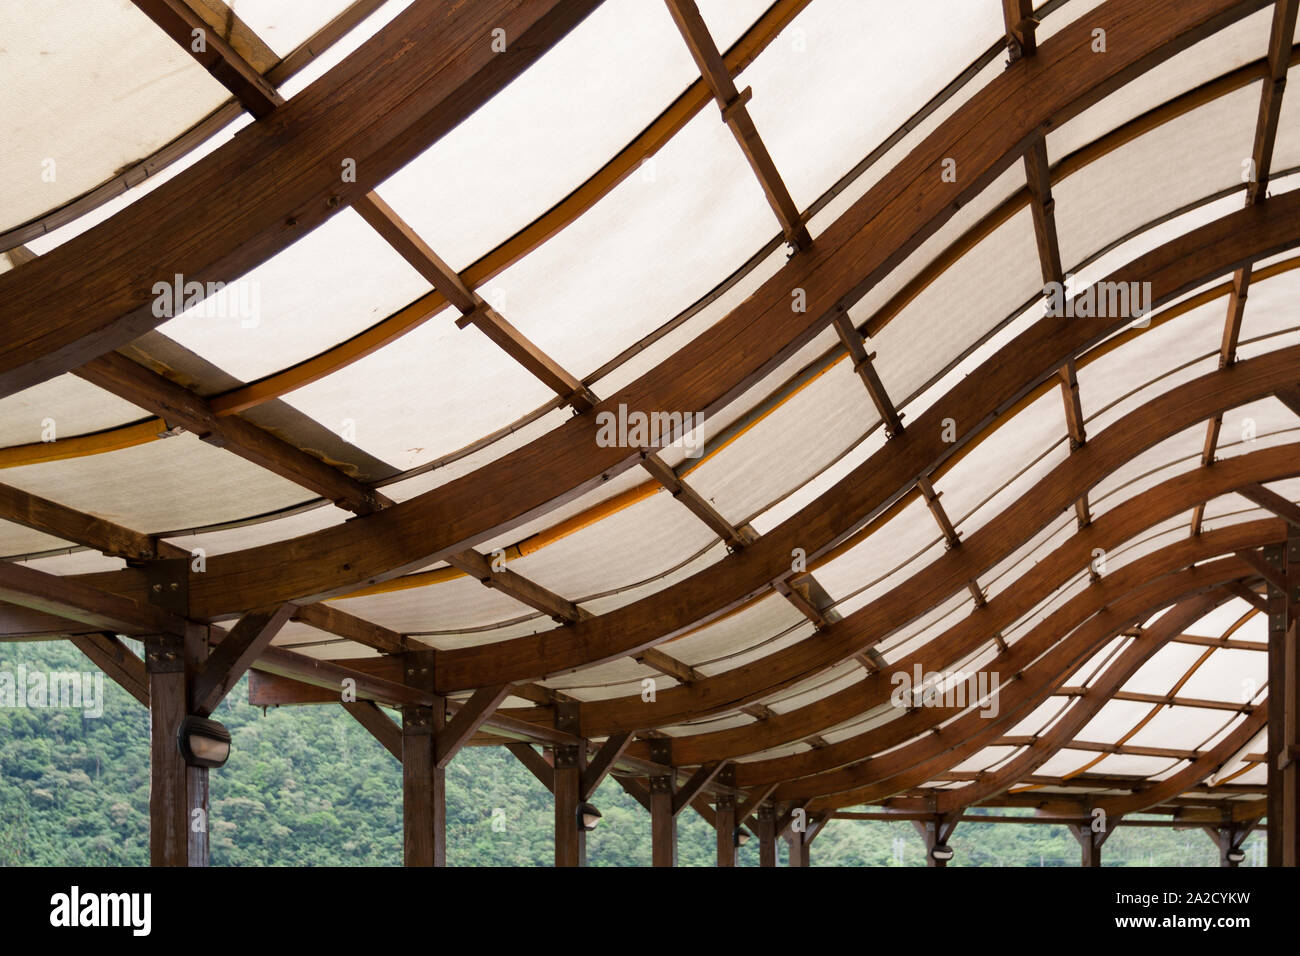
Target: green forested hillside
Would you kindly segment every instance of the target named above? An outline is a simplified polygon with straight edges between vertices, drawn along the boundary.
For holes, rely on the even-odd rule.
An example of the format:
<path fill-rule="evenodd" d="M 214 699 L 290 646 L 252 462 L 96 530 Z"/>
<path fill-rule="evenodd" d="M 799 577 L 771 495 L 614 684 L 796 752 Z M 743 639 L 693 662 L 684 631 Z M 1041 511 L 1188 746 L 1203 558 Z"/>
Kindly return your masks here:
<path fill-rule="evenodd" d="M 235 742 L 229 764 L 211 775 L 211 844 L 213 865 L 401 865 L 400 767 L 342 708 L 327 706 L 276 709 L 265 714 L 246 703 L 246 682 L 242 682 L 215 716 L 230 728 Z M 143 865 L 147 863 L 148 721 L 146 709 L 106 678 L 104 716 L 90 719 L 76 710 L 0 708 L 0 865 Z M 448 860 L 455 866 L 551 865 L 551 795 L 502 748 L 471 748 L 459 754 L 447 772 Z M 954 835 L 955 865 L 1078 865 L 1078 845 L 1062 827 L 963 823 Z M 923 865 L 923 846 L 910 825 L 835 820 L 812 845 L 814 866 Z M 649 864 L 649 815 L 608 778 L 594 798 L 605 818 L 589 839 L 589 863 L 599 867 Z M 1201 830 L 1121 828 L 1105 846 L 1106 864 L 1216 866 L 1218 853 Z M 0 672 L 19 668 L 87 671 L 94 667 L 68 643 L 0 644 Z M 680 865 L 713 865 L 714 834 L 702 818 L 688 810 L 678 823 Z M 757 865 L 756 840 L 740 851 L 742 865 Z M 493 830 L 492 817 L 498 807 L 505 817 L 505 831 Z"/>

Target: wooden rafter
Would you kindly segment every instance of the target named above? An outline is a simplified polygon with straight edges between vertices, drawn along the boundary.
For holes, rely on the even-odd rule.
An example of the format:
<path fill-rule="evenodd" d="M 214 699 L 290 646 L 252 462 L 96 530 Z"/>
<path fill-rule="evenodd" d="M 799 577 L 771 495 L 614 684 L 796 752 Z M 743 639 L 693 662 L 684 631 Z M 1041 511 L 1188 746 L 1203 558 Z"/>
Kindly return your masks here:
<path fill-rule="evenodd" d="M 285 101 L 274 88 L 197 10 L 184 0 L 133 0 L 136 6 L 228 89 L 232 92 L 246 110 L 259 119 L 266 117 Z"/>
<path fill-rule="evenodd" d="M 704 79 L 721 110 L 723 119 L 730 128 L 764 191 L 788 242 L 797 250 L 809 249 L 813 242 L 803 220 L 758 132 L 746 106 L 753 90 L 738 91 L 731 74 L 696 5 L 695 0 L 666 0 L 668 8 L 681 33 Z"/>

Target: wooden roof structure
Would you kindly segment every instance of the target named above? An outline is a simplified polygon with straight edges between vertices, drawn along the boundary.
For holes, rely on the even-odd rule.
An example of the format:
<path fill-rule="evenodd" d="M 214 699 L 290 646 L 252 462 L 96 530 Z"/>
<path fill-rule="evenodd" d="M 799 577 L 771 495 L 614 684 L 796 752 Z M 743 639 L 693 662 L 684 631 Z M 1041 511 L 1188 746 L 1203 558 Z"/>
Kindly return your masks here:
<path fill-rule="evenodd" d="M 246 671 L 253 704 L 343 706 L 403 764 L 406 863 L 444 861 L 443 771 L 463 745 L 507 746 L 555 796 L 556 865 L 585 862 L 579 807 L 610 774 L 651 811 L 655 865 L 675 862 L 675 817 L 691 806 L 717 827 L 719 865 L 734 865 L 734 831 L 752 828 L 768 866 L 782 837 L 800 866 L 824 824 L 838 817 L 914 820 L 932 851 L 976 807 L 1034 807 L 1016 821 L 1068 823 L 1092 866 L 1113 827 L 1150 813 L 1209 828 L 1227 866 L 1251 829 L 1266 825 L 1270 865 L 1295 865 L 1299 853 L 1300 325 L 1300 99 L 1285 96 L 1299 0 L 985 0 L 885 7 L 842 0 L 332 0 L 289 8 L 259 0 L 55 0 L 3 10 L 7 182 L 28 184 L 0 203 L 0 640 L 68 639 L 153 713 L 151 855 L 157 865 L 204 864 L 207 841 L 185 824 L 207 801 L 207 770 L 186 766 L 173 742 L 182 717 L 209 714 Z"/>

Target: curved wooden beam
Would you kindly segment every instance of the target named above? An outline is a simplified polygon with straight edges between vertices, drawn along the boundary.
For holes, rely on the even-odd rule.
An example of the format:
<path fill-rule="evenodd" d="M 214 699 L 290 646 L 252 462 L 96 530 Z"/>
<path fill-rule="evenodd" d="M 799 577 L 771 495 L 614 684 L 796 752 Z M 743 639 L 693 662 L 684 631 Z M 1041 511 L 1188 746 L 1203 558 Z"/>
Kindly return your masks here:
<path fill-rule="evenodd" d="M 919 662 L 926 671 L 952 667 L 988 640 L 989 635 L 1010 626 L 1088 564 L 1096 547 L 1111 553 L 1159 523 L 1251 482 L 1255 474 L 1267 474 L 1272 481 L 1300 474 L 1300 443 L 1266 449 L 1218 462 L 1222 469 L 1195 469 L 1171 478 L 1109 510 L 1033 565 L 1025 574 L 979 609 L 912 654 L 889 665 L 889 671 L 908 671 Z M 887 673 L 877 672 L 820 700 L 752 725 L 674 738 L 674 758 L 687 765 L 753 753 L 818 734 L 889 700 L 891 689 Z M 811 752 L 738 765 L 737 777 L 746 786 L 826 770 L 864 756 L 853 737 Z M 877 608 L 900 607 L 883 597 L 827 629 L 856 632 L 858 640 L 872 639 L 889 625 L 889 618 L 875 612 Z M 950 551 L 913 577 L 922 579 L 952 565 Z M 1042 489 L 1029 490 L 1021 501 L 1035 499 Z M 1002 518 L 986 527 L 1001 526 Z"/>
<path fill-rule="evenodd" d="M 103 223 L 0 278 L 0 395 L 6 395 L 72 369 L 129 341 L 167 320 L 151 310 L 153 284 L 177 274 L 202 283 L 235 280 L 376 187 L 516 78 L 591 11 L 599 0 L 494 0 L 469 5 L 427 1 L 413 5 L 320 80 L 229 143 Z M 355 160 L 355 182 L 342 182 L 341 162 Z M 503 52 L 493 50 L 493 30 L 504 29 L 508 44 Z"/>
<path fill-rule="evenodd" d="M 1015 759 L 996 771 L 962 788 L 937 794 L 935 800 L 940 813 L 960 810 L 997 796 L 1027 777 L 1059 751 L 1068 748 L 1070 742 L 1123 686 L 1138 669 L 1186 628 L 1234 596 L 1228 589 L 1217 589 L 1184 600 L 1160 617 L 1150 628 L 1143 631 L 1104 672 L 1089 684 L 1086 695 L 1070 706 L 1067 712 L 1054 722 L 1046 734 L 1036 739 Z"/>
<path fill-rule="evenodd" d="M 1104 605 L 1034 668 L 1034 677 L 1016 681 L 1001 691 L 1003 706 L 996 717 L 981 718 L 978 708 L 908 745 L 833 772 L 782 784 L 774 793 L 774 799 L 813 799 L 817 811 L 881 800 L 923 784 L 987 746 L 1067 680 L 1074 668 L 1130 623 L 1173 602 L 1251 573 L 1248 567 L 1234 557 L 1226 557 L 1164 576 L 1114 603 Z M 1230 538 L 1265 541 L 1276 536 L 1279 524 L 1270 520 L 1212 532 L 1221 542 Z M 1075 611 L 1089 599 L 1091 588 L 1065 606 Z M 1051 618 L 1031 632 L 1041 638 Z M 1198 550 L 1207 555 L 1215 549 L 1202 544 Z"/>
<path fill-rule="evenodd" d="M 604 404 L 602 408 L 688 409 L 712 414 L 813 336 L 831 320 L 836 309 L 854 301 L 1016 157 L 1028 133 L 1044 123 L 1063 121 L 1146 69 L 1261 5 L 1259 1 L 1198 0 L 1192 2 L 1112 0 L 1082 24 L 1069 27 L 1046 44 L 1032 63 L 1020 62 L 998 77 L 846 213 L 809 252 L 797 256 L 758 293 L 668 361 Z M 494 463 L 485 474 L 474 473 L 375 516 L 351 523 L 343 534 L 333 530 L 210 560 L 207 572 L 190 581 L 194 613 L 207 617 L 273 602 L 278 592 L 298 601 L 318 599 L 404 573 L 516 525 L 599 484 L 605 478 L 635 464 L 638 450 L 597 447 L 595 417 L 588 412 Z M 586 640 L 566 630 L 546 637 L 555 667 L 538 666 L 539 642 L 512 644 L 509 664 L 530 679 L 649 646 L 659 634 L 593 657 Z M 1255 210 L 1257 221 L 1236 220 L 1231 229 L 1250 234 L 1262 249 L 1246 259 L 1285 250 L 1295 241 L 1268 232 L 1292 208 L 1284 195 Z M 1186 266 L 1196 242 L 1209 236 L 1201 230 L 1183 242 L 1174 271 L 1155 278 L 1157 302 L 1215 274 L 1195 276 Z M 502 664 L 500 657 L 485 664 L 452 650 L 445 680 L 466 687 L 492 682 L 482 674 Z M 960 184 L 943 183 L 937 173 L 944 157 L 955 157 L 963 172 Z M 1109 24 L 1107 56 L 1091 54 L 1091 27 Z M 807 291 L 808 313 L 791 313 L 789 291 L 798 285 Z M 913 470 L 910 458 L 900 467 L 905 485 L 934 461 L 930 457 Z M 767 582 L 780 576 L 790 548 L 779 563 L 769 547 Z M 1032 108 L 1007 111 L 1006 99 L 1032 104 Z M 716 363 L 719 352 L 736 353 L 732 362 Z M 734 346 L 740 340 L 752 344 L 738 354 Z M 1089 335 L 1076 349 L 1097 340 Z"/>

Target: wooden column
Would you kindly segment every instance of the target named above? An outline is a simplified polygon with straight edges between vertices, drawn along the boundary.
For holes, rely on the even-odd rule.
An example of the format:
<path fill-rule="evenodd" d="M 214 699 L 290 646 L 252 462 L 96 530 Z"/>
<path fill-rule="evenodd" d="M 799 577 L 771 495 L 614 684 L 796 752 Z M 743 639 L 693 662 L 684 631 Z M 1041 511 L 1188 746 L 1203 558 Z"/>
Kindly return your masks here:
<path fill-rule="evenodd" d="M 776 867 L 777 860 L 775 826 L 775 810 L 769 803 L 760 806 L 756 812 L 756 829 L 759 841 L 759 867 Z"/>
<path fill-rule="evenodd" d="M 1268 802 L 1269 866 L 1300 866 L 1300 646 L 1298 642 L 1298 620 L 1300 616 L 1300 530 L 1292 526 L 1285 546 L 1266 550 L 1265 561 L 1284 575 L 1285 588 L 1270 583 L 1268 603 L 1269 613 L 1269 797 Z"/>
<path fill-rule="evenodd" d="M 652 837 L 652 865 L 656 867 L 675 867 L 677 862 L 676 831 L 675 816 L 673 812 L 673 778 L 669 775 L 659 775 L 650 777 L 650 802 Z"/>
<path fill-rule="evenodd" d="M 922 838 L 925 844 L 927 867 L 946 867 L 949 861 L 945 859 L 936 859 L 933 853 L 935 846 L 947 846 L 952 833 L 955 829 L 959 815 L 954 813 L 946 815 L 939 815 L 929 820 L 914 820 L 913 824 Z"/>
<path fill-rule="evenodd" d="M 1288 834 L 1287 824 L 1284 763 L 1286 763 L 1288 725 L 1294 725 L 1294 714 L 1288 714 L 1287 701 L 1288 671 L 1288 627 L 1290 616 L 1286 590 L 1274 581 L 1267 581 L 1268 629 L 1268 675 L 1269 701 L 1267 733 L 1267 862 L 1270 867 L 1285 866 L 1285 845 L 1295 834 Z M 1288 547 L 1280 545 L 1263 549 L 1263 557 L 1266 564 L 1277 571 L 1285 581 L 1288 577 Z"/>
<path fill-rule="evenodd" d="M 586 866 L 586 832 L 579 828 L 577 814 L 581 799 L 581 777 L 585 762 L 583 748 L 577 745 L 558 745 L 554 749 L 555 866 L 560 867 Z"/>
<path fill-rule="evenodd" d="M 1100 867 L 1102 846 L 1114 831 L 1118 818 L 1101 831 L 1093 831 L 1091 823 L 1081 824 L 1072 824 L 1070 828 L 1081 848 L 1081 867 Z"/>
<path fill-rule="evenodd" d="M 1233 853 L 1240 852 L 1243 845 L 1258 822 L 1256 819 L 1243 822 L 1227 822 L 1218 826 L 1205 826 L 1204 830 L 1216 844 L 1220 854 L 1220 867 L 1235 868 L 1240 866 L 1240 862 L 1229 858 Z"/>
<path fill-rule="evenodd" d="M 187 624 L 185 636 L 162 634 L 144 637 L 145 664 L 149 687 L 150 727 L 150 863 L 154 866 L 206 866 L 208 862 L 208 769 L 187 766 L 179 748 L 178 733 L 181 722 L 190 712 L 190 681 L 207 656 L 207 628 Z M 150 583 L 149 602 L 183 618 L 188 612 L 188 560 L 151 561 L 146 570 Z"/>
<path fill-rule="evenodd" d="M 445 723 L 445 707 L 441 698 L 436 698 L 432 707 L 407 705 L 402 708 L 402 741 L 404 866 L 445 866 L 445 770 L 438 768 L 436 758 L 436 738 Z M 406 683 L 431 689 L 433 685 L 433 654 L 427 650 L 404 654 Z"/>
<path fill-rule="evenodd" d="M 789 850 L 788 867 L 808 867 L 810 863 L 809 843 L 806 838 L 807 834 L 803 832 L 792 831 L 787 835 L 788 852 Z"/>
<path fill-rule="evenodd" d="M 715 824 L 717 844 L 717 867 L 736 867 L 736 852 L 735 839 L 737 823 L 736 813 L 737 807 L 735 796 L 724 794 L 717 797 Z"/>
<path fill-rule="evenodd" d="M 150 694 L 150 862 L 152 866 L 189 866 L 189 772 L 177 743 L 177 734 L 181 722 L 186 715 L 186 688 L 184 640 L 176 635 L 158 635 L 145 638 L 145 658 Z"/>

